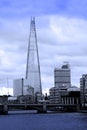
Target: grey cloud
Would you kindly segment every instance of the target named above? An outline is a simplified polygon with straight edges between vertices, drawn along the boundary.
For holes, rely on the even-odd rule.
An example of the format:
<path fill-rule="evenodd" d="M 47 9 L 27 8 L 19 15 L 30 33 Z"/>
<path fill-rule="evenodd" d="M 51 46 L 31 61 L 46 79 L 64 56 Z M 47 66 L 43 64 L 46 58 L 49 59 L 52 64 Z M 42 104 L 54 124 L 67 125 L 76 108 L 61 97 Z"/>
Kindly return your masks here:
<path fill-rule="evenodd" d="M 72 77 L 72 84 L 79 84 L 79 79 L 82 73 L 86 73 L 86 69 L 87 61 L 86 63 L 87 55 L 86 51 L 87 45 L 85 44 L 87 39 L 86 36 L 87 32 L 85 26 L 87 25 L 87 21 L 83 20 L 82 19 L 81 28 L 76 26 L 78 26 L 78 19 L 74 20 L 74 25 L 73 23 L 73 19 L 69 19 L 64 17 L 63 20 L 66 20 L 61 22 L 61 19 L 56 21 L 57 23 L 54 22 L 57 17 L 58 20 L 59 16 L 49 16 L 48 18 L 40 18 L 44 20 L 46 20 L 44 26 L 44 30 L 43 27 L 40 22 L 40 28 L 38 27 L 39 25 L 40 17 L 39 17 L 37 29 L 38 47 L 39 51 L 40 59 L 41 70 L 42 82 L 43 89 L 52 87 L 53 85 L 54 87 L 54 68 L 57 67 L 61 67 L 63 61 L 69 61 L 71 67 Z M 8 76 L 9 78 L 13 78 L 13 79 L 21 77 L 25 77 L 26 65 L 27 54 L 27 50 L 29 34 L 29 23 L 27 23 L 28 24 L 24 26 L 24 23 L 26 23 L 26 20 L 25 21 L 21 19 L 21 23 L 20 25 L 20 20 L 16 21 L 15 21 L 9 25 L 8 26 L 9 21 L 7 22 L 6 20 L 7 25 L 3 28 L 3 32 L 1 29 L 0 32 L 0 51 L 1 49 L 0 58 L 0 72 L 2 77 Z M 70 37 L 69 32 L 65 33 L 65 27 L 67 22 L 68 25 L 68 20 L 70 20 L 72 28 L 74 27 L 76 28 L 72 30 L 70 26 L 70 28 L 74 37 L 74 39 L 73 41 L 73 37 Z M 79 36 L 83 33 L 83 36 L 85 33 L 85 37 L 83 37 L 80 39 L 79 40 L 77 36 L 74 36 L 79 34 Z M 57 29 L 56 32 L 51 28 L 51 25 L 55 28 Z M 61 30 L 62 28 L 62 33 L 59 33 L 58 30 L 59 26 Z M 61 39 L 65 37 L 66 37 L 65 41 Z M 81 39 L 84 39 L 84 44 L 83 44 Z M 11 33 L 9 28 L 9 27 L 11 28 Z M 3 19 L 4 23 L 2 24 L 5 24 L 5 22 Z M 79 70 L 77 69 L 76 68 L 76 67 L 80 69 Z M 82 26 L 84 29 L 82 30 Z M 82 31 L 83 32 L 81 33 L 80 31 Z M 53 22 L 51 21 L 52 19 L 53 21 Z M 84 22 L 85 24 L 85 25 L 83 24 Z M 14 27 L 12 26 L 15 25 Z M 6 26 L 6 31 L 5 29 Z M 57 33 L 58 31 L 58 35 Z"/>

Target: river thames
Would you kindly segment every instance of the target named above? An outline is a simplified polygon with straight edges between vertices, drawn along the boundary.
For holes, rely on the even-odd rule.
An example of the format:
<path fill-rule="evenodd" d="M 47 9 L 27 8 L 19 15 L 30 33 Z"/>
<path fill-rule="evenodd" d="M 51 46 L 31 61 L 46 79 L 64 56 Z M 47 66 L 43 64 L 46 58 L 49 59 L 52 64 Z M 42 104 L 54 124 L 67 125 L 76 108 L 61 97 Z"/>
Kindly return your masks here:
<path fill-rule="evenodd" d="M 9 112 L 9 114 L 7 115 L 0 115 L 0 130 L 87 130 L 87 113 L 51 113 L 43 114 L 39 114 L 32 112 L 34 113 L 27 111 L 27 112 L 25 111 L 21 112 L 23 111 L 17 112 L 17 111 L 15 112 Z"/>

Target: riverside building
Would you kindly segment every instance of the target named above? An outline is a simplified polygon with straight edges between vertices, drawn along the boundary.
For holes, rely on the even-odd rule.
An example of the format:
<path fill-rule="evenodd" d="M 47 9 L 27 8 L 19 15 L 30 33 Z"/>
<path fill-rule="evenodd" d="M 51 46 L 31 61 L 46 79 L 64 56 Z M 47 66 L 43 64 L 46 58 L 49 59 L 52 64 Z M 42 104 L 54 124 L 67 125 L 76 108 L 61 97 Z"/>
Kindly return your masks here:
<path fill-rule="evenodd" d="M 54 86 L 58 88 L 63 88 L 61 87 L 65 88 L 69 88 L 71 85 L 71 76 L 70 67 L 68 62 L 64 62 L 64 63 L 61 68 L 55 68 L 54 71 Z"/>
<path fill-rule="evenodd" d="M 60 103 L 61 101 L 61 95 L 65 95 L 63 94 L 67 93 L 67 89 L 71 87 L 71 74 L 70 67 L 68 62 L 64 62 L 64 63 L 61 68 L 55 68 L 54 71 L 54 86 L 56 87 L 52 87 L 49 91 L 50 95 L 50 103 Z"/>
<path fill-rule="evenodd" d="M 81 78 L 80 79 L 80 97 L 81 99 L 80 98 L 82 106 L 83 107 L 87 106 L 87 74 L 83 74 Z"/>

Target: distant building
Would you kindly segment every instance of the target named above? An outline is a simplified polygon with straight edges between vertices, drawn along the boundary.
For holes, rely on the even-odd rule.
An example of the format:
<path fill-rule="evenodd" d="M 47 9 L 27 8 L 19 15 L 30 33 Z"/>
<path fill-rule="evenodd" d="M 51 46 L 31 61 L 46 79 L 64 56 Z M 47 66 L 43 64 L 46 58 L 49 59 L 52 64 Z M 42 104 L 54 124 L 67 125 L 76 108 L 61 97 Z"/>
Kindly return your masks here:
<path fill-rule="evenodd" d="M 76 87 L 67 88 L 63 89 L 60 89 L 56 87 L 54 87 L 49 90 L 50 92 L 50 103 L 53 104 L 59 104 L 57 103 L 62 104 L 79 104 L 80 102 L 80 89 Z"/>
<path fill-rule="evenodd" d="M 23 95 L 34 95 L 34 88 L 32 86 L 28 85 L 28 80 L 24 79 L 24 84 L 23 91 Z"/>
<path fill-rule="evenodd" d="M 16 96 L 23 95 L 23 92 L 24 80 L 23 78 L 19 79 L 15 79 L 13 82 L 13 95 Z"/>
<path fill-rule="evenodd" d="M 50 96 L 50 102 L 53 103 L 60 103 L 61 101 L 61 94 L 63 94 L 63 95 L 67 93 L 67 89 L 71 87 L 71 74 L 69 64 L 68 62 L 64 62 L 64 63 L 61 68 L 55 68 L 54 73 L 54 86 L 56 87 L 54 87 L 49 90 Z"/>
<path fill-rule="evenodd" d="M 18 96 L 17 99 L 19 103 L 28 103 L 33 104 L 34 102 L 34 95 L 24 95 L 22 96 Z"/>
<path fill-rule="evenodd" d="M 84 108 L 86 104 L 87 106 L 87 74 L 83 74 L 81 78 L 80 79 L 80 88 L 81 102 L 81 103 Z"/>
<path fill-rule="evenodd" d="M 67 93 L 65 94 L 61 94 L 61 104 L 80 104 L 80 88 L 73 86 L 72 87 L 67 89 Z"/>
<path fill-rule="evenodd" d="M 18 103 L 17 97 L 11 96 L 9 97 L 8 98 L 8 103 L 12 104 L 11 103 L 13 104 Z"/>
<path fill-rule="evenodd" d="M 68 62 L 65 62 L 62 66 L 61 68 L 55 68 L 54 73 L 54 86 L 58 88 L 64 87 L 65 88 L 69 88 L 71 85 L 71 75 L 70 68 Z"/>
<path fill-rule="evenodd" d="M 34 100 L 35 96 L 34 98 L 34 88 L 30 87 L 32 86 L 26 85 L 26 80 L 22 78 L 23 79 L 18 79 L 14 80 L 14 94 L 15 98 L 17 98 L 16 102 L 13 98 L 12 100 L 13 97 L 11 97 L 9 98 L 9 102 L 13 102 L 16 103 L 14 102 L 23 103 L 34 103 L 35 98 Z M 10 99 L 11 99 L 11 100 L 10 101 Z"/>
<path fill-rule="evenodd" d="M 64 94 L 65 95 L 67 91 L 67 88 L 61 88 L 61 89 L 57 87 L 53 87 L 49 90 L 50 98 L 50 103 L 56 104 L 61 103 L 61 94 Z"/>
<path fill-rule="evenodd" d="M 14 88 L 14 96 L 27 95 L 34 95 L 34 88 L 28 85 L 27 86 L 26 79 L 20 78 L 22 79 L 18 79 L 14 80 L 13 84 Z"/>

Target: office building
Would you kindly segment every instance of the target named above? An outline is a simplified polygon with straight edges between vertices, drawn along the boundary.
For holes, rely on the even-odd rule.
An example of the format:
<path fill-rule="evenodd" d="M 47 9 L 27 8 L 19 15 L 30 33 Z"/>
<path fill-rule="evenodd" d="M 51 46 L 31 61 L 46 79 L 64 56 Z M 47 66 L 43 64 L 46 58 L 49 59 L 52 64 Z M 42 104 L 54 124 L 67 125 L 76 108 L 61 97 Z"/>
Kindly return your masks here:
<path fill-rule="evenodd" d="M 13 82 L 13 92 L 14 96 L 24 95 L 23 94 L 23 90 L 24 82 L 23 84 L 24 80 L 23 78 L 20 79 L 15 79 Z"/>
<path fill-rule="evenodd" d="M 63 88 L 61 87 L 66 88 L 72 87 L 71 86 L 71 75 L 70 68 L 68 62 L 64 62 L 64 63 L 61 68 L 55 68 L 54 73 L 54 86 L 58 88 Z"/>
<path fill-rule="evenodd" d="M 61 95 L 66 95 L 67 93 L 67 89 L 71 87 L 71 77 L 69 63 L 68 62 L 64 62 L 64 63 L 61 68 L 55 68 L 54 73 L 54 86 L 56 87 L 52 87 L 49 91 L 50 95 L 50 103 L 61 103 Z"/>

